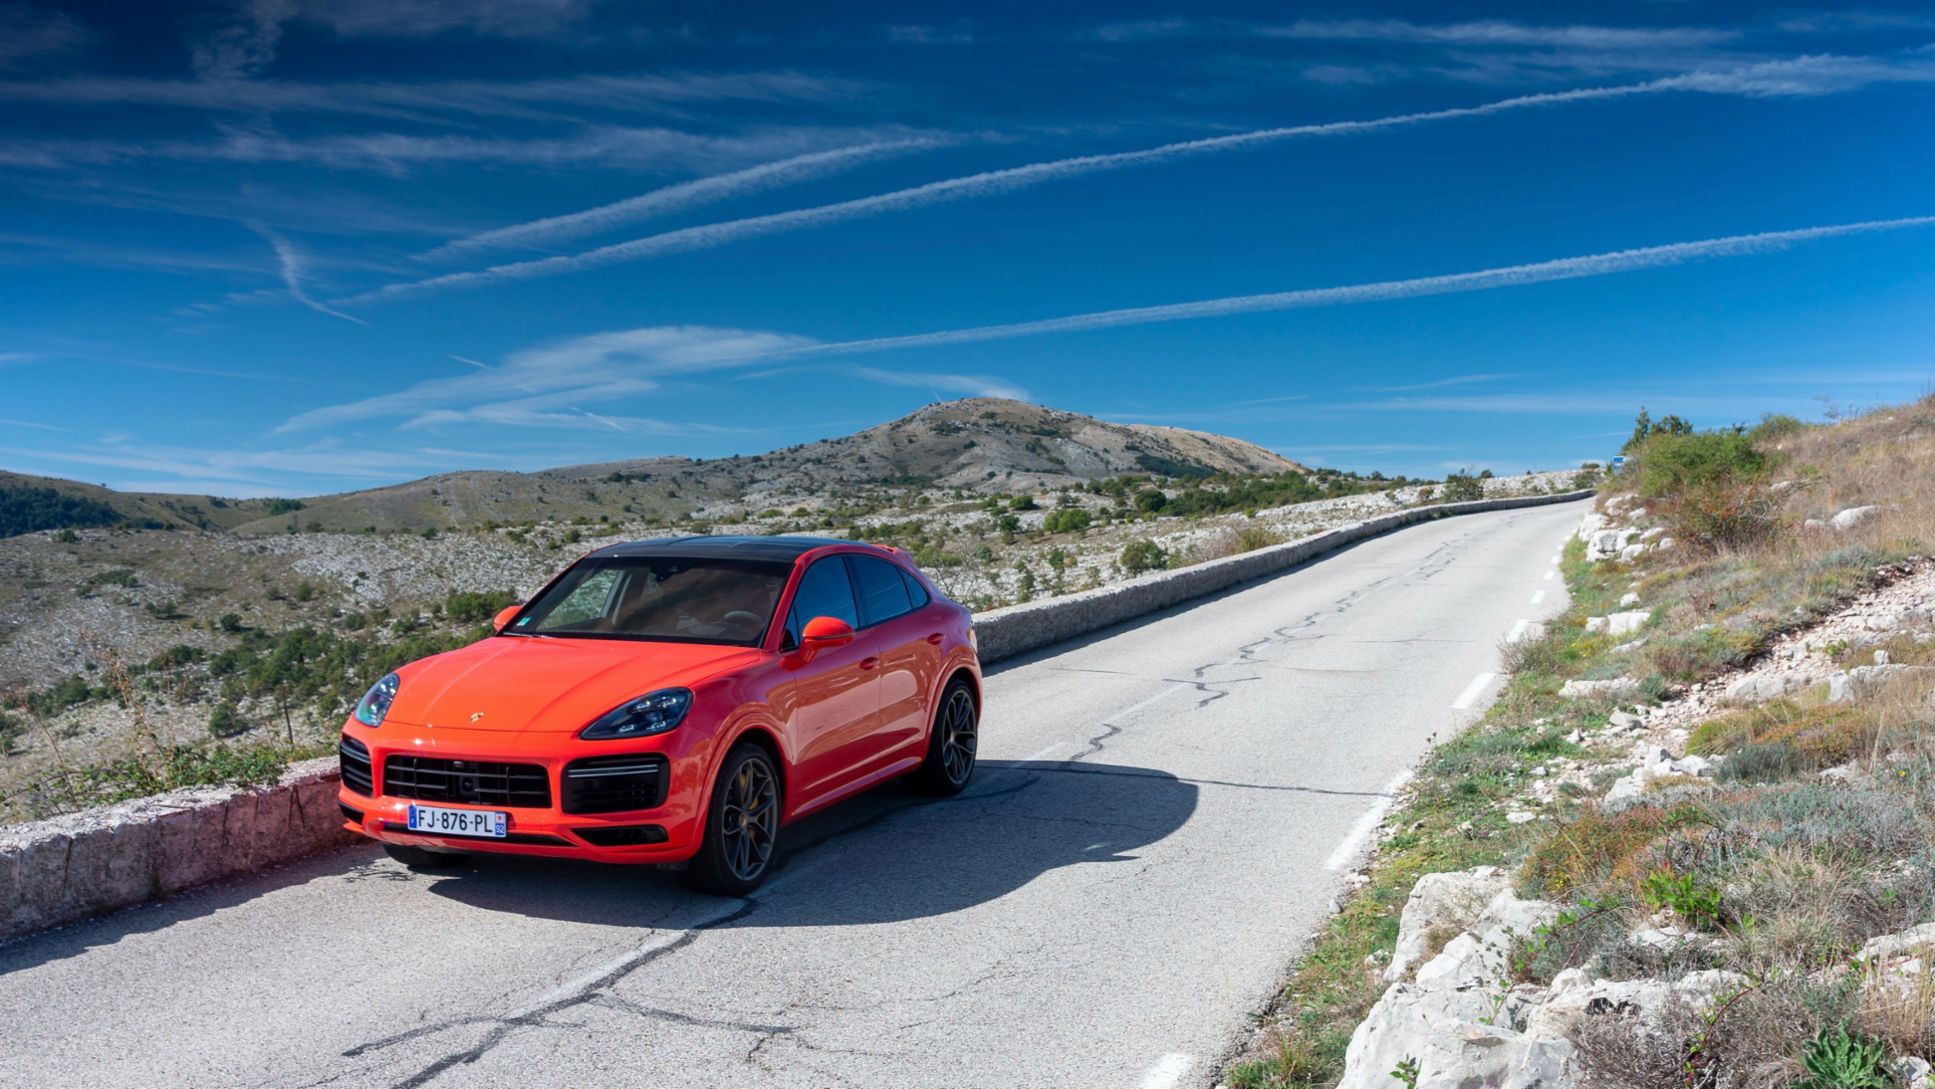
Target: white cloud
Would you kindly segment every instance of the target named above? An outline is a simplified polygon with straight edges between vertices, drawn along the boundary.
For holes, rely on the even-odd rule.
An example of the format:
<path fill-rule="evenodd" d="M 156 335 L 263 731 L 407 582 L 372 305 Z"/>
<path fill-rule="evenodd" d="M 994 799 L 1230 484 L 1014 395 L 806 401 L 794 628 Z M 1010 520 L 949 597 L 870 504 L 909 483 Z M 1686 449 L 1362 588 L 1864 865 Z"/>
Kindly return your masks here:
<path fill-rule="evenodd" d="M 1762 66 L 1616 86 L 1516 96 L 1476 106 L 1448 108 L 1372 119 L 1292 126 L 1179 142 L 1135 151 L 1078 156 L 979 173 L 836 203 L 678 229 L 571 254 L 514 262 L 390 285 L 338 301 L 341 306 L 562 274 L 724 245 L 752 238 L 1023 189 L 1051 181 L 1137 166 L 1165 163 L 1196 155 L 1261 146 L 1298 138 L 1354 134 L 1584 102 L 1672 92 L 1694 92 L 1756 95 L 1822 93 L 1890 79 L 1935 79 L 1935 62 L 1879 62 L 1827 57 L 1782 62 L 1777 71 L 1759 72 Z M 1817 91 L 1808 91 L 1808 71 L 1821 70 L 1823 82 Z"/>
<path fill-rule="evenodd" d="M 843 372 L 866 380 L 884 384 L 928 390 L 937 394 L 944 391 L 978 397 L 988 397 L 1030 401 L 1030 395 L 1025 389 L 1003 378 L 982 374 L 957 374 L 883 369 L 859 366 L 843 368 Z"/>
<path fill-rule="evenodd" d="M 660 215 L 805 181 L 890 155 L 936 147 L 943 141 L 927 138 L 870 143 L 807 153 L 726 173 L 674 184 L 636 197 L 569 214 L 553 216 L 490 230 L 455 240 L 430 252 L 426 257 L 445 257 L 481 249 L 548 244 L 609 230 Z"/>
<path fill-rule="evenodd" d="M 1739 235 L 1624 250 L 1467 272 L 1326 288 L 1307 289 L 1079 314 L 1056 318 L 815 346 L 798 354 L 887 350 L 971 343 L 1050 333 L 1075 332 L 1164 322 L 1475 291 L 1594 276 L 1679 264 L 1700 259 L 1770 252 L 1804 242 L 1839 236 L 1892 231 L 1935 225 L 1935 215 Z"/>
<path fill-rule="evenodd" d="M 280 425 L 279 431 L 337 426 L 363 420 L 402 417 L 420 419 L 431 412 L 491 409 L 507 415 L 528 414 L 572 406 L 587 410 L 604 409 L 610 401 L 651 391 L 660 377 L 735 366 L 744 360 L 780 355 L 812 345 L 809 338 L 776 333 L 695 326 L 645 327 L 569 338 L 513 353 L 500 366 L 419 382 L 403 390 L 302 412 Z"/>
<path fill-rule="evenodd" d="M 304 283 L 305 260 L 300 251 L 277 233 L 258 223 L 249 223 L 248 226 L 270 244 L 278 259 L 280 273 L 290 296 L 304 306 L 323 314 L 359 325 L 367 325 L 366 320 L 334 309 L 315 300 L 308 292 Z"/>
<path fill-rule="evenodd" d="M 1511 373 L 1487 373 L 1455 376 L 1411 384 L 1358 387 L 1361 391 L 1390 393 L 1399 392 L 1407 392 L 1493 382 L 1515 378 L 1521 376 Z"/>
<path fill-rule="evenodd" d="M 784 71 L 711 73 L 677 72 L 623 75 L 587 74 L 536 80 L 474 80 L 314 82 L 294 80 L 228 78 L 176 79 L 94 75 L 35 80 L 0 81 L 0 101 L 37 102 L 79 106 L 116 105 L 181 108 L 250 114 L 309 113 L 415 118 L 448 114 L 560 120 L 560 109 L 589 109 L 608 112 L 668 112 L 690 102 L 824 101 L 854 97 L 865 85 L 851 80 Z"/>

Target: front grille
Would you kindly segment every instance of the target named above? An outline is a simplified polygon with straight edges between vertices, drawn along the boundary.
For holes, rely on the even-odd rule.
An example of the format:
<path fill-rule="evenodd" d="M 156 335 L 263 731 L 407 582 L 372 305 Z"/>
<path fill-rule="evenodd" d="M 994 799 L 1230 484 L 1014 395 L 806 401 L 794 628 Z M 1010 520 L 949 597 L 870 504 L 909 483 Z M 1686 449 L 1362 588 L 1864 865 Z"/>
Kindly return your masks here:
<path fill-rule="evenodd" d="M 627 826 L 582 827 L 571 829 L 575 834 L 595 846 L 611 847 L 665 843 L 668 837 L 664 828 L 657 825 Z"/>
<path fill-rule="evenodd" d="M 565 813 L 584 814 L 619 812 L 654 808 L 663 804 L 667 789 L 667 760 L 661 753 L 602 756 L 578 760 L 566 765 L 561 780 L 562 808 Z"/>
<path fill-rule="evenodd" d="M 339 802 L 339 809 L 347 821 L 359 825 L 363 823 L 365 816 L 363 812 L 345 804 Z"/>
<path fill-rule="evenodd" d="M 370 754 L 364 744 L 344 734 L 339 740 L 339 759 L 342 782 L 354 793 L 367 797 L 374 797 L 374 785 Z"/>
<path fill-rule="evenodd" d="M 531 808 L 548 808 L 552 801 L 548 772 L 540 765 L 447 759 L 393 754 L 385 760 L 383 790 L 387 796 L 430 801 Z"/>

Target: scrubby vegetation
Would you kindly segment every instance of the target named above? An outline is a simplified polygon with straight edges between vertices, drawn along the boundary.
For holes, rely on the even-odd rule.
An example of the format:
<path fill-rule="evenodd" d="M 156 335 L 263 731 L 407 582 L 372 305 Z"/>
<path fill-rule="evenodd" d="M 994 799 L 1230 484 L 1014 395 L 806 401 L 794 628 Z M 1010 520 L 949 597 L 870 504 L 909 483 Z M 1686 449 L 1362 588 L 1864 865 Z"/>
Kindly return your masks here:
<path fill-rule="evenodd" d="M 122 521 L 120 514 L 105 504 L 89 499 L 62 493 L 52 488 L 0 485 L 0 538 L 51 529 L 71 529 L 113 525 Z"/>
<path fill-rule="evenodd" d="M 1742 980 L 1710 1007 L 1674 1006 L 1657 1019 L 1594 1017 L 1576 1035 L 1573 1071 L 1581 1087 L 1896 1086 L 1896 1061 L 1935 1058 L 1935 989 L 1925 975 L 1891 976 L 1849 959 L 1865 941 L 1935 919 L 1935 679 L 1904 673 L 1872 696 L 1829 702 L 1823 687 L 1719 710 L 1690 730 L 1688 752 L 1719 760 L 1711 776 L 1662 775 L 1636 796 L 1605 801 L 1605 787 L 1632 767 L 1628 746 L 1608 742 L 1611 700 L 1562 696 L 1566 680 L 1623 677 L 1634 681 L 1627 706 L 1683 699 L 1689 688 L 1760 660 L 1780 636 L 1801 632 L 1888 580 L 1927 570 L 1935 512 L 1935 398 L 1822 427 L 1774 416 L 1755 426 L 1700 432 L 1678 417 L 1641 418 L 1627 447 L 1630 463 L 1605 494 L 1645 508 L 1677 543 L 1632 559 L 1590 563 L 1575 539 L 1562 566 L 1574 604 L 1540 636 L 1504 649 L 1513 680 L 1479 725 L 1435 751 L 1393 818 L 1362 889 L 1324 929 L 1284 992 L 1259 1046 L 1223 1074 L 1229 1085 L 1248 1088 L 1334 1085 L 1350 1035 L 1385 989 L 1379 974 L 1397 936 L 1397 915 L 1420 874 L 1495 863 L 1516 873 L 1519 893 L 1560 901 L 1561 920 L 1516 951 L 1501 989 L 1579 965 L 1620 980 L 1726 968 Z M 1620 640 L 1587 630 L 1586 618 L 1609 613 L 1633 590 L 1653 613 L 1643 638 Z M 1929 640 L 1901 637 L 1854 651 L 1829 647 L 1841 664 L 1935 659 Z M 1596 770 L 1588 785 L 1535 794 L 1535 774 L 1562 757 Z M 1668 921 L 1712 939 L 1671 948 L 1634 945 L 1631 932 Z M 1835 511 L 1877 505 L 1870 519 L 1835 530 L 1824 523 Z M 1546 820 L 1506 821 L 1506 810 L 1530 807 Z"/>

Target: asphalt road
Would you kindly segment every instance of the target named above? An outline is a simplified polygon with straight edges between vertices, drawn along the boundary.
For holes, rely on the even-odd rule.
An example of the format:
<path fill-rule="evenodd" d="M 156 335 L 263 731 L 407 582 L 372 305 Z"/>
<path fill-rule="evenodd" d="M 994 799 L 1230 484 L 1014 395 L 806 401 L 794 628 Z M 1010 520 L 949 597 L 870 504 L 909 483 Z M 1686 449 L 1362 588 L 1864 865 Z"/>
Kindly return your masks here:
<path fill-rule="evenodd" d="M 1553 560 L 1581 508 L 1567 504 L 1429 522 L 1191 607 L 990 670 L 978 779 L 963 797 L 935 803 L 891 787 L 793 826 L 785 868 L 748 901 L 699 898 L 659 871 L 497 859 L 438 877 L 411 874 L 365 846 L 0 947 L 0 1086 L 741 1087 L 1166 1087 L 1203 1085 L 1317 924 L 1404 771 L 1436 736 L 1473 717 L 1496 683 L 1497 647 L 1518 624 L 1558 611 L 1565 596 Z"/>

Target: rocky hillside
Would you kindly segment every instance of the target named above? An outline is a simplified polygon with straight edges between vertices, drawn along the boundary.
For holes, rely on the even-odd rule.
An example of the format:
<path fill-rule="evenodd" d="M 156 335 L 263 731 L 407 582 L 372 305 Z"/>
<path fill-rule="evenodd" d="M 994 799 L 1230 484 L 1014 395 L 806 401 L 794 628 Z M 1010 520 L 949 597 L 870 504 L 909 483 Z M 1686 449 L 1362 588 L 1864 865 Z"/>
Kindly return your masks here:
<path fill-rule="evenodd" d="M 1302 468 L 1280 455 L 1238 439 L 1175 428 L 1118 424 L 1011 400 L 977 398 L 929 405 L 906 417 L 853 434 L 758 455 L 706 460 L 666 457 L 565 467 L 535 472 L 471 471 L 445 474 L 376 489 L 297 500 L 227 500 L 215 497 L 120 493 L 91 485 L 0 473 L 0 537 L 38 530 L 126 524 L 228 530 L 249 534 L 280 534 L 297 530 L 408 532 L 585 518 L 672 520 L 687 516 L 718 517 L 728 505 L 793 506 L 841 498 L 841 490 L 880 486 L 920 486 L 997 493 L 1044 490 L 1131 473 L 1188 479 L 1216 474 L 1273 474 Z"/>
<path fill-rule="evenodd" d="M 1374 858 L 1290 982 L 1247 1056 L 1224 1072 L 1231 1089 L 1377 1089 L 1702 1087 L 1927 1087 L 1935 1051 L 1935 858 L 1935 558 L 1935 398 L 1820 427 L 1778 416 L 1748 430 L 1646 436 L 1564 553 L 1571 608 L 1502 650 L 1513 679 L 1480 724 L 1434 751 L 1384 828 Z"/>

